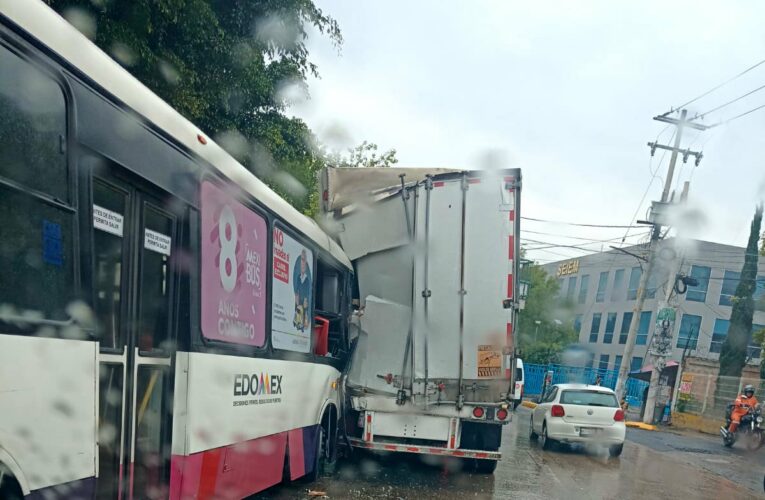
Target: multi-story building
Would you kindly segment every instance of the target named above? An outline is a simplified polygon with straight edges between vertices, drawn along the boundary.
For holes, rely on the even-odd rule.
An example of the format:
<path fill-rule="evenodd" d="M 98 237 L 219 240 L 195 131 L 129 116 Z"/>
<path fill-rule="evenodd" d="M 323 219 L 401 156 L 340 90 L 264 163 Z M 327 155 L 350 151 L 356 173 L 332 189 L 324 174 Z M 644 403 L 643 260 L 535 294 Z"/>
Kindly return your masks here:
<path fill-rule="evenodd" d="M 674 333 L 672 359 L 679 360 L 684 351 L 698 357 L 717 359 L 729 328 L 732 305 L 744 259 L 745 248 L 694 240 L 677 249 L 676 240 L 668 239 L 658 243 L 655 271 L 649 276 L 645 303 L 640 315 L 637 335 L 630 365 L 631 370 L 639 368 L 644 364 L 656 321 L 657 301 L 665 297 L 665 287 L 670 286 L 669 271 L 672 262 L 681 261 L 681 273 L 696 278 L 699 285 L 688 287 L 686 293 L 680 295 Z M 587 345 L 594 354 L 591 362 L 598 368 L 618 369 L 623 361 L 623 353 L 632 317 L 642 270 L 646 265 L 640 257 L 647 257 L 647 246 L 637 245 L 622 249 L 634 255 L 614 250 L 546 264 L 541 267 L 550 275 L 559 279 L 561 299 L 572 309 L 574 329 L 579 333 L 579 342 Z M 754 331 L 765 328 L 765 262 L 759 266 L 755 296 Z M 759 363 L 760 349 L 750 338 L 748 357 L 748 363 Z"/>

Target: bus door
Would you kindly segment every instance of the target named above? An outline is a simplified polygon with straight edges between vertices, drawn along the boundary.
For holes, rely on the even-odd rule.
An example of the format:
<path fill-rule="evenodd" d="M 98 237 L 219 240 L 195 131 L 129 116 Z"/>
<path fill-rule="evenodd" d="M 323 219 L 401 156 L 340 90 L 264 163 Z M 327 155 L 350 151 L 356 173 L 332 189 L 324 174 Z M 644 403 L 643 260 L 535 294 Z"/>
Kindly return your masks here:
<path fill-rule="evenodd" d="M 99 326 L 100 353 L 98 498 L 164 498 L 168 496 L 171 425 L 171 355 L 174 351 L 173 308 L 176 285 L 173 255 L 177 247 L 178 219 L 165 208 L 162 198 L 139 185 L 111 175 L 93 176 L 92 214 L 95 310 Z"/>

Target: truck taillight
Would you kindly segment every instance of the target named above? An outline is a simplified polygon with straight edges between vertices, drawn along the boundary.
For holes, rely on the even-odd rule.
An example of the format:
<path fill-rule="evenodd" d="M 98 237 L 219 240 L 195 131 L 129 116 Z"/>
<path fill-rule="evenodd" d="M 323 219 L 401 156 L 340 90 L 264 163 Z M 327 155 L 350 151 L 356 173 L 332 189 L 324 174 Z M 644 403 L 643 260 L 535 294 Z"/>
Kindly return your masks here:
<path fill-rule="evenodd" d="M 503 408 L 504 409 L 499 409 L 496 414 L 497 419 L 500 420 L 505 420 L 508 416 L 508 412 L 507 410 Z"/>
<path fill-rule="evenodd" d="M 565 415 L 565 411 L 563 406 L 559 405 L 553 405 L 551 408 L 551 416 L 554 417 L 564 417 Z"/>
<path fill-rule="evenodd" d="M 483 408 L 481 407 L 475 407 L 472 412 L 474 417 L 477 418 L 483 418 L 484 414 L 485 413 Z"/>
<path fill-rule="evenodd" d="M 615 411 L 614 417 L 614 421 L 619 422 L 623 422 L 625 419 L 625 414 L 623 410 L 619 409 Z"/>

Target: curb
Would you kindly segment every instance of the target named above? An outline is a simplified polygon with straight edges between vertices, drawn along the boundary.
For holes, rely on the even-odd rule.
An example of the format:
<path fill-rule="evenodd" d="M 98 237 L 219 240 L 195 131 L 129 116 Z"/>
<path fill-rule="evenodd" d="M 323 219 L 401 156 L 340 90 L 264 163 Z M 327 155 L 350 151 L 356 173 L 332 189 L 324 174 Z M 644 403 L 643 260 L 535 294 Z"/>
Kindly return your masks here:
<path fill-rule="evenodd" d="M 654 431 L 658 430 L 656 425 L 646 424 L 642 422 L 630 421 L 628 421 L 624 424 L 628 427 L 634 428 L 638 428 L 644 430 Z"/>
<path fill-rule="evenodd" d="M 522 401 L 521 406 L 523 406 L 527 408 L 533 409 L 537 407 L 537 404 L 530 401 Z"/>

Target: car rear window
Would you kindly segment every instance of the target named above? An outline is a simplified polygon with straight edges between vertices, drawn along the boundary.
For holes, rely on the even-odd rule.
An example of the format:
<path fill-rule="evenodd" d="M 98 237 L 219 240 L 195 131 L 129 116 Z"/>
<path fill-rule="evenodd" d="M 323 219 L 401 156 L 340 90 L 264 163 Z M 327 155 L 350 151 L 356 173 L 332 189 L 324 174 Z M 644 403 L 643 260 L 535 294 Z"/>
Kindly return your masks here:
<path fill-rule="evenodd" d="M 578 390 L 567 390 L 562 392 L 560 400 L 561 404 L 583 405 L 592 406 L 617 407 L 618 405 L 615 395 L 598 391 Z"/>

